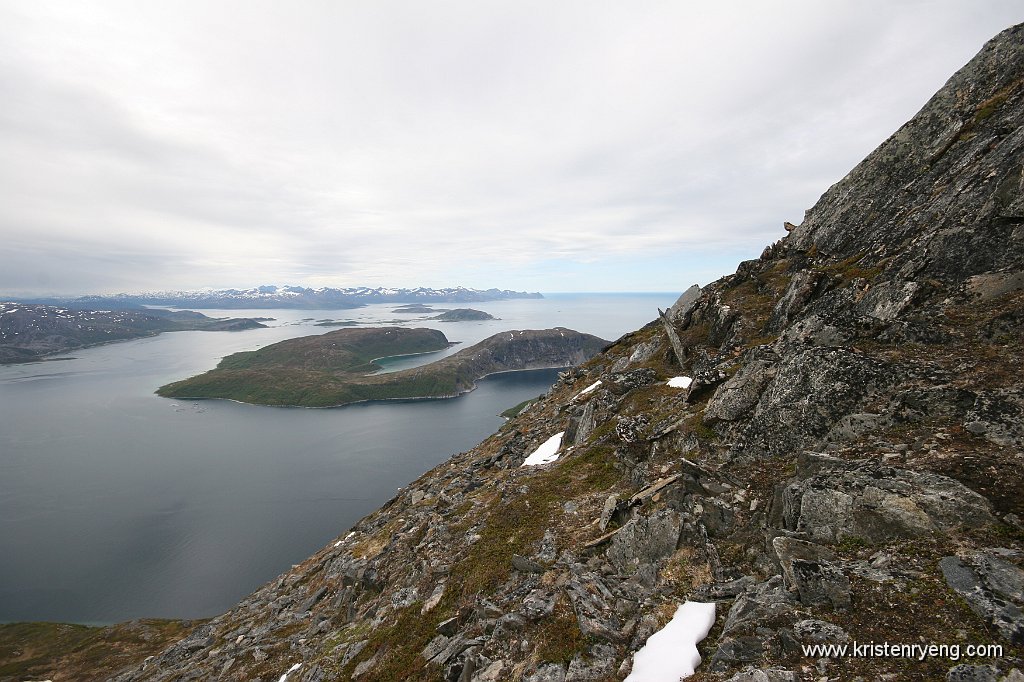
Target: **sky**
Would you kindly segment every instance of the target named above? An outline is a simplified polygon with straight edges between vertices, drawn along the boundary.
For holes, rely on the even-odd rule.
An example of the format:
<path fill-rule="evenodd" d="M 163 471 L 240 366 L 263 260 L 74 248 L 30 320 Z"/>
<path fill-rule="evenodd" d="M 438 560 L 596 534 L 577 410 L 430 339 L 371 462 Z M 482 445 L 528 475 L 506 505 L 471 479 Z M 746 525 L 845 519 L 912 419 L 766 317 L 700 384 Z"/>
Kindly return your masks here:
<path fill-rule="evenodd" d="M 908 119 L 997 32 L 1024 20 L 1020 0 L 697 2 L 571 0 L 331 1 L 190 0 L 0 0 L 0 297 L 285 285 L 503 288 L 534 291 L 678 291 L 722 276 L 784 235 L 783 221 L 798 223 L 820 195 Z"/>

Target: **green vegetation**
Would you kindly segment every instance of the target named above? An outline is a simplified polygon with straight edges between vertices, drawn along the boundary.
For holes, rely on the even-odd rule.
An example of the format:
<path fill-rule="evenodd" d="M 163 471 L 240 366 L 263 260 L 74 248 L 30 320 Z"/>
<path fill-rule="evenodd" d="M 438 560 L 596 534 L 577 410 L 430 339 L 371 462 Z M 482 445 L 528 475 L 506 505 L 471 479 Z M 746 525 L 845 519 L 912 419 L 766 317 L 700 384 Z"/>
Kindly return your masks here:
<path fill-rule="evenodd" d="M 435 351 L 448 347 L 449 343 L 442 332 L 429 329 L 381 328 L 340 329 L 321 335 L 288 340 L 255 351 L 236 353 L 222 360 L 216 369 L 199 376 L 166 385 L 156 391 L 160 396 L 186 398 L 226 398 L 248 403 L 287 406 L 326 407 L 373 400 L 453 397 L 472 389 L 478 379 L 493 372 L 573 365 L 596 354 L 606 342 L 596 337 L 564 329 L 500 333 L 458 353 L 421 367 L 391 373 L 371 374 L 381 368 L 373 360 L 384 357 Z"/>
<path fill-rule="evenodd" d="M 881 271 L 879 267 L 871 267 L 861 266 L 857 264 L 864 258 L 865 253 L 861 252 L 839 262 L 820 268 L 820 271 L 840 278 L 842 285 L 846 285 L 854 279 L 860 278 L 862 279 L 871 280 L 878 276 Z"/>
<path fill-rule="evenodd" d="M 616 470 L 613 449 L 609 446 L 592 446 L 582 453 L 561 459 L 549 469 L 537 472 L 529 481 L 527 493 L 502 501 L 496 499 L 489 512 L 486 525 L 479 533 L 481 537 L 472 547 L 467 557 L 454 566 L 449 585 L 458 586 L 463 601 L 470 602 L 476 594 L 491 592 L 499 587 L 510 573 L 512 555 L 517 554 L 533 554 L 531 547 L 543 537 L 544 531 L 551 526 L 551 519 L 559 517 L 568 490 L 599 492 L 606 491 L 621 480 L 621 474 Z"/>
<path fill-rule="evenodd" d="M 536 398 L 531 398 L 523 401 L 512 407 L 505 410 L 499 414 L 499 416 L 510 419 L 516 416 L 529 405 L 532 404 L 544 396 L 539 396 Z"/>
<path fill-rule="evenodd" d="M 459 308 L 444 312 L 430 319 L 441 321 L 471 321 L 494 320 L 495 318 L 486 312 L 467 308 Z"/>
<path fill-rule="evenodd" d="M 1022 82 L 1019 80 L 1003 88 L 994 95 L 981 103 L 976 110 L 974 121 L 979 122 L 983 121 L 990 117 L 1005 103 L 1016 88 L 1020 87 Z"/>
<path fill-rule="evenodd" d="M 118 671 L 162 650 L 170 643 L 186 635 L 197 622 L 157 620 L 143 620 L 102 627 L 57 623 L 17 623 L 0 625 L 0 679 L 44 679 L 61 675 L 63 679 L 73 679 L 85 682 L 105 680 Z"/>
<path fill-rule="evenodd" d="M 416 602 L 389 617 L 390 627 L 386 626 L 374 630 L 363 650 L 343 669 L 339 679 L 350 679 L 358 664 L 378 655 L 378 662 L 360 680 L 390 682 L 395 680 L 424 681 L 436 679 L 436 667 L 432 670 L 426 667 L 427 663 L 421 655 L 422 650 L 437 635 L 436 628 L 440 622 L 450 616 L 451 612 L 441 606 L 421 615 L 422 603 Z"/>
<path fill-rule="evenodd" d="M 537 656 L 542 662 L 567 663 L 586 645 L 587 641 L 580 631 L 578 621 L 570 607 L 559 604 L 552 615 L 541 622 L 534 637 L 538 641 Z"/>

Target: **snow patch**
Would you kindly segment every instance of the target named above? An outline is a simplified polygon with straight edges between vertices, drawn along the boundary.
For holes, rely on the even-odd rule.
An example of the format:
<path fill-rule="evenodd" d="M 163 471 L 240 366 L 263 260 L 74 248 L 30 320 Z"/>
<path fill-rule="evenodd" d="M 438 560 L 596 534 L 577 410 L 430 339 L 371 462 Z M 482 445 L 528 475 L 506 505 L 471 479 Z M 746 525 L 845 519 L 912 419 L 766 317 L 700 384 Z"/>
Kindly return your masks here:
<path fill-rule="evenodd" d="M 674 616 L 663 628 L 651 636 L 640 650 L 634 655 L 632 671 L 624 682 L 676 682 L 681 678 L 691 676 L 702 660 L 695 646 L 707 636 L 715 623 L 716 603 L 705 603 L 688 601 L 678 607 Z"/>
<path fill-rule="evenodd" d="M 524 461 L 522 466 L 532 466 L 550 463 L 557 460 L 559 456 L 558 452 L 564 432 L 558 433 L 551 437 L 543 443 Z"/>
<path fill-rule="evenodd" d="M 286 682 L 290 674 L 296 671 L 301 667 L 302 663 L 297 663 L 292 666 L 288 671 L 279 678 L 278 682 Z"/>
<path fill-rule="evenodd" d="M 574 400 L 593 391 L 602 384 L 602 380 L 597 380 L 597 381 L 585 388 L 573 398 Z"/>
<path fill-rule="evenodd" d="M 689 387 L 693 380 L 691 377 L 683 376 L 678 376 L 670 379 L 667 383 L 668 387 L 679 388 L 684 389 Z"/>

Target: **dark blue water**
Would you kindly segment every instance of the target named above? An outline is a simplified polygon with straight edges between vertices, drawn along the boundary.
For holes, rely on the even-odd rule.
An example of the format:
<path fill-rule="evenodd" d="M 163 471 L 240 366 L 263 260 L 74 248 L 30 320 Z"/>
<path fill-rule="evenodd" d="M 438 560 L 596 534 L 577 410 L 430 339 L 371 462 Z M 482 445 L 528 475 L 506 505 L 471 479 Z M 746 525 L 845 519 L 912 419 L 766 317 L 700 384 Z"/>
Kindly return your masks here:
<path fill-rule="evenodd" d="M 495 375 L 481 382 L 478 390 L 454 400 L 377 403 L 322 410 L 259 407 L 223 401 L 181 401 L 156 397 L 152 391 L 161 384 L 212 368 L 220 356 L 294 336 L 329 331 L 300 321 L 305 318 L 395 319 L 387 305 L 352 311 L 260 311 L 279 318 L 271 329 L 234 333 L 184 332 L 79 351 L 73 360 L 0 367 L 0 621 L 43 620 L 101 623 L 140 617 L 201 617 L 219 614 L 254 589 L 334 539 L 412 480 L 456 452 L 468 450 L 502 424 L 498 412 L 547 390 L 556 374 L 550 370 Z M 564 325 L 612 339 L 643 324 L 674 299 L 673 295 L 632 295 L 474 305 L 506 319 L 499 322 L 433 324 L 466 345 L 503 329 Z M 407 325 L 430 325 L 413 319 Z"/>

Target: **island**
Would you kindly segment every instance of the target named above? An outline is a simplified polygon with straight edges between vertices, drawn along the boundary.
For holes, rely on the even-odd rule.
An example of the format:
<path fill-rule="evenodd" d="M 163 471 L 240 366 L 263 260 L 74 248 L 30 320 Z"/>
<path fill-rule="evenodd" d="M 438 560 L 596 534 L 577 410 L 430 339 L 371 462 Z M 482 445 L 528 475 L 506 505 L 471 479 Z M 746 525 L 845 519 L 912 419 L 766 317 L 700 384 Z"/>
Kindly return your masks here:
<path fill-rule="evenodd" d="M 160 396 L 191 399 L 220 398 L 255 404 L 310 407 L 331 407 L 372 400 L 454 397 L 474 389 L 478 379 L 496 372 L 573 366 L 595 356 L 608 342 L 595 336 L 564 328 L 504 331 L 452 355 L 423 366 L 390 373 L 370 374 L 380 369 L 374 359 L 442 350 L 451 344 L 440 330 L 374 327 L 346 329 L 279 342 L 255 351 L 237 353 L 223 359 L 215 369 L 195 377 L 163 386 L 156 391 Z"/>
<path fill-rule="evenodd" d="M 430 306 L 422 304 L 409 304 L 407 305 L 403 305 L 393 309 L 392 312 L 400 314 L 417 314 L 441 312 L 448 309 L 436 309 Z"/>
<path fill-rule="evenodd" d="M 47 356 L 96 345 L 150 336 L 169 331 L 199 330 L 204 331 L 238 331 L 266 327 L 261 321 L 271 318 L 211 318 L 198 312 L 156 309 L 81 310 L 56 306 L 5 302 L 0 302 L 0 364 L 7 364 L 39 361 Z"/>
<path fill-rule="evenodd" d="M 469 321 L 479 321 L 494 320 L 498 319 L 486 312 L 478 310 L 466 308 L 460 308 L 447 311 L 428 319 L 448 322 Z"/>

